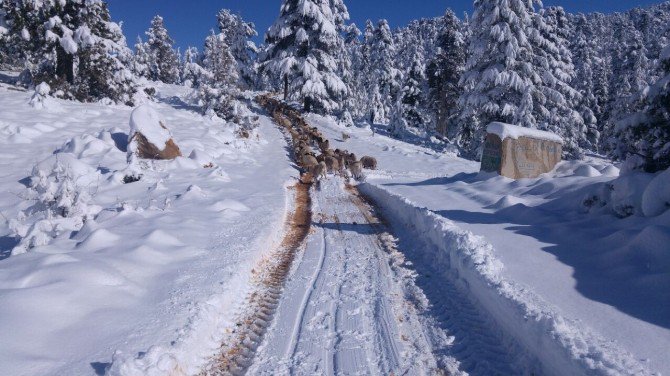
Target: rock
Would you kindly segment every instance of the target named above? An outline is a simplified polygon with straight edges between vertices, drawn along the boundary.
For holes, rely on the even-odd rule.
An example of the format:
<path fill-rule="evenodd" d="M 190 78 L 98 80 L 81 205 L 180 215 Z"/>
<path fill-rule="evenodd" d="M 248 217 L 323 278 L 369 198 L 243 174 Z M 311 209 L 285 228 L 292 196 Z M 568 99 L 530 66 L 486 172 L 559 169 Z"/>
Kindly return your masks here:
<path fill-rule="evenodd" d="M 128 153 L 135 154 L 138 158 L 160 160 L 170 160 L 182 156 L 180 149 L 174 141 L 169 131 L 165 125 L 165 121 L 161 119 L 159 114 L 152 108 L 148 105 L 141 105 L 132 112 L 130 120 L 130 129 L 128 145 Z"/>

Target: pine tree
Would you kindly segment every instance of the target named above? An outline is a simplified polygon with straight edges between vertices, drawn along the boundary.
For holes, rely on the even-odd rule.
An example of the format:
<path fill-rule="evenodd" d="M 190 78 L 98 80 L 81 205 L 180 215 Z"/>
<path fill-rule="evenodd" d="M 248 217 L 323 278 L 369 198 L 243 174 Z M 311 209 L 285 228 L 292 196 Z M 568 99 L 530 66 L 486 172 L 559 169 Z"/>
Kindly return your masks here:
<path fill-rule="evenodd" d="M 352 120 L 345 125 L 353 125 L 353 118 L 361 118 L 366 114 L 365 103 L 366 93 L 363 85 L 365 81 L 362 72 L 365 68 L 362 60 L 361 49 L 362 46 L 359 40 L 361 32 L 355 24 L 351 24 L 344 29 L 344 45 L 343 56 L 345 57 L 342 61 L 340 74 L 348 90 L 348 94 L 344 101 L 345 114 L 342 116 Z"/>
<path fill-rule="evenodd" d="M 648 172 L 656 172 L 670 168 L 670 45 L 663 50 L 660 56 L 661 78 L 651 87 L 645 101 L 645 105 L 642 111 L 618 123 L 616 130 L 618 144 L 616 150 L 619 157 L 623 159 L 628 159 L 630 165 Z"/>
<path fill-rule="evenodd" d="M 422 85 L 426 81 L 425 72 L 425 68 L 421 61 L 421 54 L 416 52 L 411 67 L 405 78 L 404 84 L 400 92 L 399 97 L 392 111 L 393 115 L 389 127 L 390 133 L 396 137 L 401 138 L 408 129 L 418 130 L 424 128 L 426 121 L 426 117 L 422 110 L 423 94 Z"/>
<path fill-rule="evenodd" d="M 3 10 L 0 4 L 0 67 L 6 67 L 7 64 L 10 63 L 10 58 L 8 50 L 7 42 L 8 26 L 5 19 L 6 17 L 6 11 Z"/>
<path fill-rule="evenodd" d="M 464 91 L 459 101 L 463 109 L 458 143 L 464 148 L 467 154 L 474 156 L 480 154 L 485 128 L 491 121 L 500 121 L 535 128 L 538 124 L 533 115 L 533 98 L 537 91 L 535 84 L 539 78 L 533 66 L 533 49 L 527 33 L 532 29 L 532 16 L 534 12 L 528 1 L 520 0 L 475 0 L 475 10 L 471 23 L 472 35 L 469 48 L 469 58 L 461 81 Z"/>
<path fill-rule="evenodd" d="M 376 108 L 382 108 L 381 96 L 377 82 L 373 74 L 374 70 L 371 59 L 374 28 L 372 21 L 367 20 L 362 42 L 359 48 L 358 58 L 355 62 L 354 72 L 357 76 L 356 80 L 357 84 L 356 93 L 359 105 L 357 107 L 357 116 L 360 118 L 368 117 L 369 122 L 374 124 L 374 119 L 378 117 Z"/>
<path fill-rule="evenodd" d="M 218 26 L 220 33 L 224 35 L 231 52 L 237 64 L 238 75 L 241 80 L 240 84 L 244 87 L 249 88 L 253 87 L 255 83 L 257 74 L 257 69 L 255 61 L 255 57 L 258 52 L 256 45 L 249 39 L 258 35 L 254 24 L 243 20 L 241 16 L 232 14 L 229 9 L 222 9 L 217 15 Z"/>
<path fill-rule="evenodd" d="M 630 114 L 641 110 L 643 104 L 642 99 L 638 94 L 647 86 L 647 73 L 649 62 L 646 56 L 646 50 L 642 42 L 642 37 L 629 20 L 623 19 L 619 25 L 620 29 L 616 34 L 621 42 L 617 45 L 614 53 L 612 65 L 613 69 L 610 87 L 612 91 L 609 103 L 608 116 L 603 133 L 605 138 L 605 149 L 611 151 L 614 147 L 616 123 Z"/>
<path fill-rule="evenodd" d="M 533 113 L 538 122 L 539 127 L 563 137 L 563 153 L 572 158 L 577 158 L 581 156 L 581 147 L 586 145 L 587 131 L 583 118 L 576 110 L 581 97 L 578 91 L 571 87 L 571 83 L 575 75 L 571 52 L 568 47 L 569 30 L 568 21 L 563 9 L 559 7 L 549 7 L 533 17 L 533 28 L 530 37 L 534 47 L 533 61 L 541 81 L 537 83 L 539 96 L 533 103 Z"/>
<path fill-rule="evenodd" d="M 207 73 L 200 78 L 199 96 L 202 103 L 203 111 L 207 114 L 214 114 L 227 120 L 232 118 L 235 107 L 235 97 L 238 93 L 238 87 L 239 79 L 236 60 L 233 56 L 230 48 L 223 34 L 216 34 L 212 30 L 205 43 L 203 65 Z"/>
<path fill-rule="evenodd" d="M 342 126 L 354 126 L 352 112 L 356 112 L 356 101 L 353 94 L 356 84 L 352 67 L 353 50 L 356 46 L 357 38 L 361 34 L 355 24 L 347 25 L 346 23 L 350 18 L 347 7 L 342 0 L 330 0 L 333 17 L 336 29 L 341 38 L 338 38 L 336 46 L 337 52 L 336 52 L 338 67 L 337 69 L 338 75 L 341 78 L 346 90 L 342 99 L 341 113 L 337 115 Z"/>
<path fill-rule="evenodd" d="M 135 52 L 132 65 L 132 71 L 139 77 L 150 78 L 151 76 L 150 67 L 152 63 L 152 58 L 148 51 L 148 47 L 142 40 L 138 35 L 135 47 Z"/>
<path fill-rule="evenodd" d="M 572 37 L 571 51 L 574 51 L 573 56 L 573 60 L 575 64 L 575 75 L 573 81 L 573 87 L 580 92 L 581 96 L 578 106 L 578 110 L 584 120 L 585 125 L 588 131 L 586 139 L 586 143 L 583 147 L 593 151 L 597 151 L 599 142 L 600 134 L 598 127 L 598 116 L 602 113 L 601 104 L 596 94 L 597 91 L 596 82 L 598 80 L 594 65 L 603 64 L 603 60 L 597 56 L 594 31 L 590 23 L 583 14 L 579 14 L 576 20 Z"/>
<path fill-rule="evenodd" d="M 461 32 L 459 22 L 453 11 L 448 10 L 445 15 L 437 39 L 437 50 L 436 55 L 427 67 L 427 74 L 429 89 L 429 98 L 430 106 L 434 113 L 436 129 L 439 134 L 453 136 L 454 130 L 450 125 L 459 113 L 458 99 L 463 91 L 458 82 L 464 70 L 466 56 L 464 36 Z"/>
<path fill-rule="evenodd" d="M 278 87 L 286 88 L 288 99 L 302 101 L 305 110 L 329 114 L 337 112 L 341 107 L 341 101 L 348 89 L 337 73 L 339 56 L 337 54 L 341 38 L 336 26 L 332 4 L 324 0 L 283 0 L 279 17 L 266 33 L 267 48 L 262 59 L 262 68 L 265 74 L 271 77 Z"/>
<path fill-rule="evenodd" d="M 193 47 L 188 47 L 185 53 L 183 67 L 182 69 L 184 82 L 194 88 L 198 88 L 207 75 L 202 65 L 202 60 L 197 48 Z"/>
<path fill-rule="evenodd" d="M 53 92 L 62 93 L 63 97 L 86 101 L 94 101 L 106 98 L 116 102 L 130 104 L 135 90 L 134 77 L 128 69 L 131 55 L 119 25 L 112 22 L 106 3 L 101 0 L 67 0 L 55 2 L 47 2 L 32 0 L 8 0 L 0 4 L 11 26 L 9 31 L 12 36 L 8 42 L 10 51 L 19 59 L 24 61 L 35 83 L 47 82 Z"/>
<path fill-rule="evenodd" d="M 150 28 L 146 31 L 147 41 L 147 46 L 151 59 L 151 63 L 149 69 L 150 74 L 149 78 L 152 80 L 172 84 L 179 82 L 179 61 L 176 51 L 173 49 L 174 41 L 170 36 L 164 24 L 164 19 L 158 15 L 152 19 Z"/>
<path fill-rule="evenodd" d="M 387 20 L 380 20 L 374 30 L 372 37 L 370 53 L 370 61 L 372 69 L 372 78 L 376 81 L 375 84 L 378 88 L 381 99 L 381 106 L 376 106 L 373 110 L 373 122 L 387 122 L 392 107 L 396 101 L 400 90 L 403 77 L 401 71 L 397 69 L 394 62 L 396 58 L 396 50 L 391 31 L 389 26 Z"/>

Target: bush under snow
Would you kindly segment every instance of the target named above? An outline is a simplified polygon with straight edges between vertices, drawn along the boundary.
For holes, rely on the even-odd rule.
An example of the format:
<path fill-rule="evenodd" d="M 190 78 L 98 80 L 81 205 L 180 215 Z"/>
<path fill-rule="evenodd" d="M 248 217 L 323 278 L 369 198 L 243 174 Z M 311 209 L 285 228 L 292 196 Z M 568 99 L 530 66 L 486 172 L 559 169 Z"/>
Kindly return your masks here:
<path fill-rule="evenodd" d="M 54 238 L 81 229 L 87 221 L 100 212 L 101 208 L 90 204 L 91 196 L 91 190 L 95 188 L 99 173 L 94 169 L 78 160 L 72 153 L 58 153 L 35 166 L 29 180 L 29 199 L 34 200 L 34 204 L 20 214 L 17 220 L 12 220 L 10 226 L 15 235 L 21 239 L 19 243 L 12 251 L 13 255 L 24 253 L 35 247 L 46 245 Z"/>

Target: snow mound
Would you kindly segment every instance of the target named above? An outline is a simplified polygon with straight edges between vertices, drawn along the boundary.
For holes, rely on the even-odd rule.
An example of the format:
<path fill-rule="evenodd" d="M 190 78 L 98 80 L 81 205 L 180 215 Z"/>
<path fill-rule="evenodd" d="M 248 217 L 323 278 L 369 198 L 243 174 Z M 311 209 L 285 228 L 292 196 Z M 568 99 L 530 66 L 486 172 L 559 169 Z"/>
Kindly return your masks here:
<path fill-rule="evenodd" d="M 600 170 L 601 175 L 606 176 L 616 177 L 619 176 L 620 172 L 620 170 L 611 164 Z"/>
<path fill-rule="evenodd" d="M 507 138 L 516 139 L 521 137 L 525 137 L 542 140 L 563 143 L 562 138 L 552 133 L 535 129 L 527 128 L 500 122 L 493 122 L 487 126 L 487 132 L 499 136 L 502 141 Z"/>
<path fill-rule="evenodd" d="M 495 209 L 497 210 L 506 208 L 520 204 L 525 204 L 525 200 L 522 199 L 518 197 L 510 195 L 506 195 L 503 197 L 495 203 L 494 204 L 487 207 L 489 209 Z"/>
<path fill-rule="evenodd" d="M 215 211 L 220 211 L 231 210 L 241 212 L 245 212 L 251 210 L 247 206 L 240 202 L 236 200 L 229 199 L 225 199 L 214 204 L 211 208 Z"/>
<path fill-rule="evenodd" d="M 574 175 L 582 177 L 596 177 L 601 175 L 601 172 L 594 168 L 593 166 L 589 165 L 581 165 L 574 170 Z"/>
<path fill-rule="evenodd" d="M 654 178 L 653 175 L 641 172 L 631 172 L 612 181 L 611 198 L 611 206 L 616 215 L 623 218 L 633 215 L 644 215 L 642 208 L 643 195 L 651 182 Z M 649 209 L 652 209 L 652 204 L 650 199 L 649 204 Z"/>
<path fill-rule="evenodd" d="M 149 104 L 145 104 L 138 107 L 131 113 L 130 122 L 130 131 L 129 136 L 131 140 L 136 133 L 141 133 L 150 143 L 162 150 L 171 138 L 171 135 L 169 131 L 165 126 L 166 123 L 154 109 Z"/>
<path fill-rule="evenodd" d="M 670 208 L 670 169 L 657 175 L 649 184 L 644 191 L 642 198 L 641 207 L 643 214 L 647 217 L 654 217 L 662 214 Z"/>

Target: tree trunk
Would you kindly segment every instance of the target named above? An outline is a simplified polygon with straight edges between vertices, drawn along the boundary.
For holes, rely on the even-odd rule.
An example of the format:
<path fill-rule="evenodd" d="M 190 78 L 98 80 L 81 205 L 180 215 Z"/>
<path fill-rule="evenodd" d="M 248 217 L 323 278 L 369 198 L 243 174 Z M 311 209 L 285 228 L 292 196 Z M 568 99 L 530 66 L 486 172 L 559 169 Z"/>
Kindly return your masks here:
<path fill-rule="evenodd" d="M 288 99 L 288 75 L 284 75 L 284 101 L 287 101 Z"/>
<path fill-rule="evenodd" d="M 311 99 L 308 97 L 307 96 L 304 100 L 304 112 L 308 113 L 311 112 Z"/>
<path fill-rule="evenodd" d="M 74 60 L 72 54 L 67 53 L 59 44 L 56 49 L 57 54 L 56 73 L 57 77 L 65 80 L 71 84 L 74 82 Z"/>

